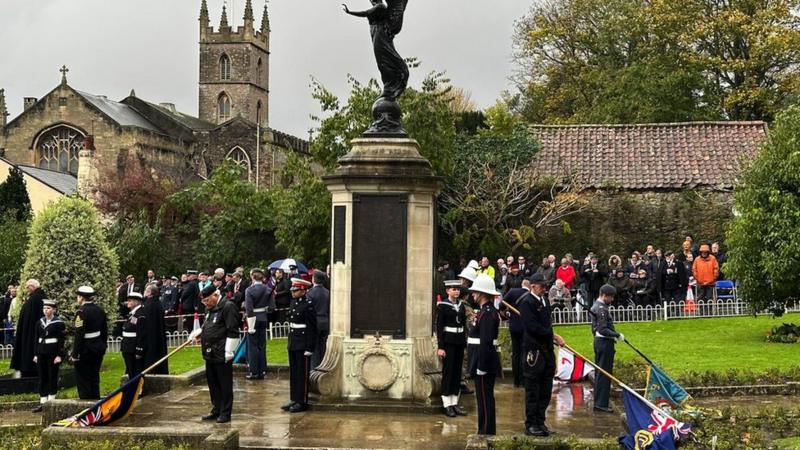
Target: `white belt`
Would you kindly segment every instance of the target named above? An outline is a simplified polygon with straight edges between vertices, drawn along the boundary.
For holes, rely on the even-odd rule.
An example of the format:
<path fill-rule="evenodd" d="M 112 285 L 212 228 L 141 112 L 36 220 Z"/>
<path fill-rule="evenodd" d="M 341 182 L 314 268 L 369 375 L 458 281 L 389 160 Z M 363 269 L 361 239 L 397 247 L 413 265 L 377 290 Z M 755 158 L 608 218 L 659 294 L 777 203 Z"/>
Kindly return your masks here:
<path fill-rule="evenodd" d="M 53 344 L 58 342 L 58 339 L 56 338 L 50 338 L 44 339 L 40 338 L 38 343 Z"/>
<path fill-rule="evenodd" d="M 446 332 L 453 333 L 462 333 L 464 332 L 464 328 L 462 327 L 444 327 L 444 331 Z"/>
<path fill-rule="evenodd" d="M 101 333 L 100 331 L 95 331 L 97 332 L 86 333 L 84 336 L 85 339 L 89 339 L 96 338 L 100 337 Z"/>
<path fill-rule="evenodd" d="M 600 338 L 612 340 L 615 340 L 615 338 L 606 336 L 603 335 L 598 332 L 595 332 L 595 338 Z"/>
<path fill-rule="evenodd" d="M 473 337 L 469 337 L 467 343 L 470 345 L 479 345 L 482 343 L 481 342 L 480 338 Z M 498 345 L 498 340 L 493 340 L 493 345 L 496 346 Z"/>
<path fill-rule="evenodd" d="M 137 336 L 137 333 L 135 332 L 123 332 L 122 335 L 124 337 L 132 338 Z"/>
<path fill-rule="evenodd" d="M 308 326 L 306 324 L 302 324 L 290 323 L 289 325 L 291 329 L 304 329 Z"/>
<path fill-rule="evenodd" d="M 258 309 L 253 309 L 253 313 L 265 313 L 267 310 L 267 308 L 256 308 Z"/>

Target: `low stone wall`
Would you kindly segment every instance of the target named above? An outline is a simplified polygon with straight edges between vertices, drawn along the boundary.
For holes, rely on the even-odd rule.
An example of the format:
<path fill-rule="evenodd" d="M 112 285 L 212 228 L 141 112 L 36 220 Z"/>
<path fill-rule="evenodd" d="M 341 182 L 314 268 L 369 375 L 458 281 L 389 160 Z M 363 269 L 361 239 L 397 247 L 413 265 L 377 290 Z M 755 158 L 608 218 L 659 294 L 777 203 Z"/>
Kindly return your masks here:
<path fill-rule="evenodd" d="M 53 423 L 77 414 L 97 403 L 93 400 L 65 399 L 57 399 L 44 404 L 42 415 L 42 426 L 47 427 Z"/>
<path fill-rule="evenodd" d="M 598 445 L 604 442 L 600 439 L 593 439 L 585 438 L 574 440 L 570 442 L 558 437 L 537 438 L 519 437 L 525 439 L 526 449 L 537 450 L 570 450 L 573 448 L 572 444 L 576 442 L 585 446 Z M 490 450 L 494 448 L 494 442 L 500 439 L 517 439 L 517 436 L 498 436 L 476 435 L 470 435 L 467 440 L 466 450 Z"/>
<path fill-rule="evenodd" d="M 267 373 L 276 374 L 279 376 L 284 376 L 288 377 L 289 373 L 289 365 L 267 365 Z M 247 364 L 234 364 L 234 373 L 247 373 L 248 369 Z"/>
<path fill-rule="evenodd" d="M 194 385 L 205 380 L 205 367 L 201 366 L 179 375 L 146 375 L 143 390 L 149 394 L 161 394 L 180 387 L 184 387 Z M 123 375 L 120 381 L 121 385 L 128 381 L 127 375 Z"/>
<path fill-rule="evenodd" d="M 162 429 L 158 428 L 139 427 L 135 428 L 117 427 L 81 428 L 64 428 L 48 427 L 42 433 L 42 450 L 63 448 L 68 443 L 79 441 L 125 441 L 148 442 L 161 441 L 166 447 L 183 445 L 192 449 L 209 450 L 239 450 L 239 432 L 234 430 L 213 433 L 186 431 L 172 431 L 166 432 Z"/>

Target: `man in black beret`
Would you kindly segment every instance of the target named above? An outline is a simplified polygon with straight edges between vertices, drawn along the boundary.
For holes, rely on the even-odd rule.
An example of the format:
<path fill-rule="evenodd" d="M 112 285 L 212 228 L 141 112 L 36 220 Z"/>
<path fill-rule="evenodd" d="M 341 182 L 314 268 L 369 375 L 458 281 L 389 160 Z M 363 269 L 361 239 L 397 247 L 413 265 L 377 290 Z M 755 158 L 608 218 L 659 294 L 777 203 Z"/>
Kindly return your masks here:
<path fill-rule="evenodd" d="M 219 423 L 230 423 L 233 403 L 233 363 L 234 353 L 239 341 L 239 316 L 238 311 L 234 303 L 223 297 L 213 285 L 209 285 L 200 293 L 202 301 L 206 308 L 206 319 L 202 327 L 201 342 L 202 354 L 206 364 L 206 376 L 212 405 L 212 409 L 208 415 L 201 417 L 204 421 L 215 420 Z"/>

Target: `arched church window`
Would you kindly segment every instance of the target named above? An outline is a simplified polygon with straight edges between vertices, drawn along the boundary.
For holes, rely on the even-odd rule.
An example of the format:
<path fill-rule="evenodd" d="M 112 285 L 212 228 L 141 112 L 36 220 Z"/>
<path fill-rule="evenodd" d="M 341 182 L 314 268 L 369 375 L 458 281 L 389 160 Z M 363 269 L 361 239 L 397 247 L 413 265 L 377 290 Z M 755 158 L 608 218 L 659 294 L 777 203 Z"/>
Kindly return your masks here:
<path fill-rule="evenodd" d="M 262 124 L 262 114 L 263 116 L 262 109 L 262 105 L 261 101 L 258 101 L 256 107 L 256 123 L 258 124 Z"/>
<path fill-rule="evenodd" d="M 71 127 L 64 125 L 60 125 L 42 131 L 35 141 L 34 147 L 35 151 L 36 165 L 40 168 L 75 174 L 78 172 L 79 154 L 84 145 L 85 135 L 81 132 Z"/>
<path fill-rule="evenodd" d="M 231 103 L 230 98 L 227 94 L 223 93 L 218 97 L 218 118 L 220 123 L 229 120 L 231 117 Z"/>
<path fill-rule="evenodd" d="M 229 57 L 224 53 L 220 58 L 219 66 L 220 70 L 220 80 L 231 80 L 231 61 Z"/>
<path fill-rule="evenodd" d="M 262 60 L 260 57 L 257 62 L 256 69 L 256 84 L 259 84 L 263 82 L 262 78 L 263 72 L 263 67 Z"/>
<path fill-rule="evenodd" d="M 230 150 L 226 158 L 232 161 L 245 169 L 243 176 L 246 180 L 250 181 L 251 179 L 252 168 L 250 158 L 248 154 L 241 148 L 241 147 L 237 146 Z"/>

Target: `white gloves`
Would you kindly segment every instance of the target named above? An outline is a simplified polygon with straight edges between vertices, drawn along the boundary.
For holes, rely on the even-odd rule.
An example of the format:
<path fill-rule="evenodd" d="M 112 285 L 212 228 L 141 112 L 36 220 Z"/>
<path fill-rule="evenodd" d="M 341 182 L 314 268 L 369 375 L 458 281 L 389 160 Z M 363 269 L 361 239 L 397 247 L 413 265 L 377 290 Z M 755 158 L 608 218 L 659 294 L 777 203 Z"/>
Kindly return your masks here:
<path fill-rule="evenodd" d="M 256 317 L 247 317 L 248 334 L 255 334 L 256 330 L 255 331 L 256 325 Z"/>
<path fill-rule="evenodd" d="M 235 338 L 227 338 L 225 345 L 225 363 L 230 362 L 234 357 L 234 353 L 238 345 L 239 339 Z"/>
<path fill-rule="evenodd" d="M 618 338 L 617 339 L 618 342 L 623 342 L 625 341 L 625 337 L 624 334 L 620 333 Z"/>
<path fill-rule="evenodd" d="M 194 340 L 198 338 L 202 333 L 202 328 L 197 328 L 191 332 L 188 338 L 188 340 Z"/>
<path fill-rule="evenodd" d="M 232 352 L 225 352 L 225 361 L 226 363 L 232 361 L 234 357 L 234 353 Z"/>
<path fill-rule="evenodd" d="M 310 356 L 314 353 L 307 351 L 305 351 L 304 354 L 304 356 Z"/>
<path fill-rule="evenodd" d="M 481 376 L 485 375 L 488 373 L 484 371 L 478 369 L 477 371 L 476 369 L 476 375 Z"/>

